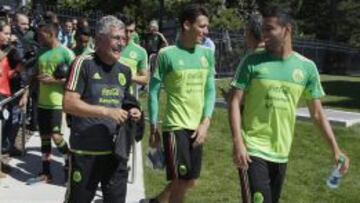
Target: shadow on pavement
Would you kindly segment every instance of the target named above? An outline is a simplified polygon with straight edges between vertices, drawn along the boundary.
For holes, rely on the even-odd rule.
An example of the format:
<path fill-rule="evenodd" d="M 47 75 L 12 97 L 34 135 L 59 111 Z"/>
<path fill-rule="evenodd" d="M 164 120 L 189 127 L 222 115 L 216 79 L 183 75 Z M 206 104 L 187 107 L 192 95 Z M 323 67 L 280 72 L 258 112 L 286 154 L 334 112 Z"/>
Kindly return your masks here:
<path fill-rule="evenodd" d="M 360 88 L 360 82 L 352 81 L 334 80 L 336 81 L 324 81 L 323 80 L 322 85 L 326 94 L 329 95 L 335 96 L 346 97 L 347 99 L 343 101 L 342 101 L 332 102 L 334 101 L 323 102 L 325 105 L 343 108 L 350 109 L 358 109 L 360 106 L 360 93 L 359 95 L 358 91 Z"/>
<path fill-rule="evenodd" d="M 25 157 L 12 157 L 16 160 L 15 165 L 11 165 L 11 171 L 9 175 L 15 179 L 26 184 L 27 179 L 36 177 L 41 171 L 41 167 L 42 161 L 41 163 L 40 147 L 28 147 L 26 153 Z M 64 178 L 63 163 L 53 159 L 55 157 L 63 157 L 56 149 L 53 149 L 52 158 L 50 166 L 51 168 L 51 173 L 54 179 L 49 184 L 60 186 L 65 186 L 64 182 Z"/>

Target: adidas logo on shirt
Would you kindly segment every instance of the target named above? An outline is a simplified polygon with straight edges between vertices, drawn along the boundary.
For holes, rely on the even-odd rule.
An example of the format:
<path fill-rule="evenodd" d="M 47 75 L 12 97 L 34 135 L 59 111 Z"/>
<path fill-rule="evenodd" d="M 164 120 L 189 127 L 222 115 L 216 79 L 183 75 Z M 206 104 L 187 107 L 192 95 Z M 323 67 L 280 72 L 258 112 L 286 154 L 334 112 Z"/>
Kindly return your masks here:
<path fill-rule="evenodd" d="M 98 80 L 102 79 L 101 78 L 100 74 L 99 73 L 95 73 L 92 78 Z"/>
<path fill-rule="evenodd" d="M 55 131 L 59 131 L 60 130 L 59 126 L 54 126 L 52 130 Z"/>

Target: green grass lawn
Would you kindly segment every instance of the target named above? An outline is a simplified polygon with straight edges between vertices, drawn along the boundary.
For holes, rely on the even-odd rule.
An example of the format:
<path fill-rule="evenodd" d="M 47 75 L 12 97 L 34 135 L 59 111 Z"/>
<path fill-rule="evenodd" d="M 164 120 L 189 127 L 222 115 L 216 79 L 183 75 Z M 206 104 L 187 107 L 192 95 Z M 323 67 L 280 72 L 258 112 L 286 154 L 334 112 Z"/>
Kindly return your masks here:
<path fill-rule="evenodd" d="M 355 203 L 360 202 L 360 195 L 359 191 L 360 187 L 360 161 L 360 148 L 359 144 L 360 138 L 360 126 L 356 126 L 349 128 L 334 128 L 339 144 L 347 153 L 352 160 L 350 169 L 347 175 L 343 179 L 339 189 L 333 190 L 328 189 L 325 183 L 326 179 L 332 170 L 333 162 L 329 149 L 324 140 L 311 123 L 301 122 L 297 122 L 294 140 L 286 177 L 280 202 L 297 203 L 305 202 L 303 203 L 321 202 L 328 203 L 334 202 Z M 216 109 L 213 118 L 208 139 L 204 147 L 203 166 L 199 183 L 197 187 L 188 192 L 186 202 L 193 203 L 216 203 L 239 202 L 240 195 L 239 190 L 239 181 L 236 169 L 232 163 L 232 143 L 227 118 L 227 112 L 223 109 Z M 331 76 L 325 75 L 322 78 L 324 88 L 328 95 L 323 101 L 325 106 L 353 111 L 359 111 L 360 94 L 357 93 L 360 87 L 360 78 Z M 165 179 L 165 173 L 161 171 L 155 171 L 145 167 L 144 177 L 145 181 L 146 196 L 151 197 L 157 195 L 164 187 L 167 183 Z M 148 133 L 144 137 L 143 148 L 146 153 Z M 218 86 L 227 87 L 228 81 L 219 81 Z"/>

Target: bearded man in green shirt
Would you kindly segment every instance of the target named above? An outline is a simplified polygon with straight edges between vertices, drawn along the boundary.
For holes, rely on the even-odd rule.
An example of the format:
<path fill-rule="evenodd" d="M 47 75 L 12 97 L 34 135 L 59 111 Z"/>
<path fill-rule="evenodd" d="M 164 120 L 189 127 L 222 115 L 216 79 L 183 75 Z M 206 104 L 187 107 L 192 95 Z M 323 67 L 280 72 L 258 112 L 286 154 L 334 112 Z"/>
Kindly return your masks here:
<path fill-rule="evenodd" d="M 320 81 L 319 73 L 314 62 L 306 58 L 293 50 L 292 43 L 293 21 L 289 13 L 277 7 L 269 7 L 262 10 L 263 22 L 262 30 L 265 44 L 265 51 L 258 51 L 248 55 L 242 61 L 232 82 L 232 94 L 229 104 L 229 118 L 234 146 L 234 163 L 241 170 L 247 171 L 253 201 L 262 200 L 266 203 L 275 203 L 279 201 L 289 155 L 293 138 L 296 116 L 296 109 L 301 96 L 305 98 L 312 118 L 331 148 L 334 161 L 338 164 L 340 156 L 347 157 L 341 168 L 341 173 L 345 174 L 349 166 L 349 159 L 339 148 L 334 134 L 324 113 L 320 99 L 324 94 Z M 239 105 L 242 101 L 245 96 L 245 111 L 240 115 Z"/>

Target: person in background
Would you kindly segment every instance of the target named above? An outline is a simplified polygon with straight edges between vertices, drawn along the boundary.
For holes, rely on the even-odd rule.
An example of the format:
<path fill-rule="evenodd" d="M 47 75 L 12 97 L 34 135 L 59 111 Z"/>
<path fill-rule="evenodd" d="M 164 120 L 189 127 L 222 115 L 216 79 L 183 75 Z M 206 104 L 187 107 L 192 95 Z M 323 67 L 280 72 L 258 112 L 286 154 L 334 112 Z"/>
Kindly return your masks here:
<path fill-rule="evenodd" d="M 157 54 L 162 47 L 164 47 L 168 46 L 168 43 L 166 39 L 162 33 L 160 32 L 159 31 L 159 26 L 157 21 L 155 20 L 151 20 L 149 26 L 149 32 L 145 34 L 143 42 L 143 46 L 147 52 L 149 56 L 152 54 Z"/>
<path fill-rule="evenodd" d="M 73 48 L 75 44 L 74 39 L 73 25 L 71 20 L 66 20 L 63 27 L 59 32 L 58 38 L 60 43 L 64 46 L 69 47 L 67 48 L 72 49 Z"/>
<path fill-rule="evenodd" d="M 126 36 L 127 40 L 126 43 L 126 47 L 122 50 L 120 59 L 120 63 L 121 63 L 129 67 L 131 71 L 132 75 L 132 81 L 134 84 L 143 85 L 147 85 L 149 79 L 148 64 L 148 57 L 146 52 L 144 48 L 143 48 L 137 44 L 132 40 L 132 35 L 135 31 L 135 22 L 131 17 L 127 16 L 123 16 L 119 19 L 121 20 L 125 23 L 126 29 Z"/>
<path fill-rule="evenodd" d="M 210 48 L 215 54 L 215 45 L 213 41 L 212 41 L 210 37 L 206 36 L 208 37 L 205 37 L 201 45 L 205 47 Z"/>
<path fill-rule="evenodd" d="M 82 28 L 77 30 L 75 36 L 75 46 L 73 50 L 73 51 L 76 56 L 89 54 L 94 52 L 94 50 L 92 49 L 90 44 L 92 40 L 91 36 L 91 32 L 89 27 L 84 27 Z"/>
<path fill-rule="evenodd" d="M 264 50 L 265 46 L 265 43 L 263 39 L 262 30 L 262 17 L 260 13 L 254 13 L 249 16 L 245 29 L 244 35 L 246 47 L 247 47 L 248 53 L 251 53 L 255 51 L 259 51 Z"/>
<path fill-rule="evenodd" d="M 69 151 L 66 141 L 63 137 L 61 132 L 62 126 L 62 115 L 64 87 L 66 77 L 57 78 L 55 73 L 60 66 L 70 66 L 75 57 L 72 51 L 60 43 L 57 38 L 58 34 L 57 25 L 50 23 L 46 23 L 44 24 L 40 24 L 38 30 L 38 39 L 43 48 L 39 53 L 37 60 L 37 64 L 38 72 L 36 77 L 39 82 L 38 114 L 38 120 L 41 139 L 42 165 L 42 170 L 37 178 L 38 181 L 52 182 L 52 177 L 50 169 L 51 155 L 51 140 L 53 140 L 59 151 L 64 154 L 65 162 L 64 173 L 65 171 L 65 179 L 67 172 L 67 155 Z"/>
<path fill-rule="evenodd" d="M 20 13 L 16 13 L 13 21 L 12 32 L 13 40 L 9 46 L 12 47 L 8 54 L 9 64 L 12 71 L 21 67 L 22 71 L 18 71 L 11 77 L 10 82 L 10 86 L 11 92 L 15 93 L 23 88 L 27 85 L 28 78 L 27 77 L 26 71 L 24 68 L 25 62 L 30 45 L 31 46 L 25 36 L 29 29 L 29 20 L 27 16 Z M 23 113 L 26 107 L 28 100 L 28 89 L 26 89 L 23 95 L 15 99 L 8 104 L 8 108 L 10 113 L 10 118 L 12 121 L 11 129 L 7 132 L 10 139 L 10 144 L 11 148 L 9 152 L 11 156 L 16 156 L 21 155 L 21 151 L 19 150 L 19 146 L 16 147 L 15 141 L 22 122 L 26 121 L 25 120 L 25 114 Z"/>
<path fill-rule="evenodd" d="M 246 48 L 246 53 L 250 54 L 251 53 L 264 50 L 265 46 L 265 44 L 263 40 L 262 31 L 262 18 L 261 14 L 257 13 L 253 13 L 248 17 L 247 22 L 245 26 L 244 36 Z M 226 101 L 228 102 L 230 98 L 231 90 L 227 90 L 226 88 L 220 86 L 220 90 L 221 94 L 225 100 Z M 241 111 L 242 112 L 243 110 L 243 104 L 242 102 Z"/>
<path fill-rule="evenodd" d="M 71 20 L 73 28 L 73 33 L 75 34 L 78 28 L 78 20 L 75 18 L 74 18 Z"/>
<path fill-rule="evenodd" d="M 12 69 L 10 66 L 9 60 L 7 55 L 12 47 L 9 47 L 10 40 L 11 34 L 11 29 L 9 24 L 5 20 L 0 20 L 0 48 L 1 52 L 0 65 L 0 100 L 10 97 L 12 93 L 10 85 L 10 80 L 21 71 L 22 66 L 17 66 L 17 69 Z M 13 121 L 15 117 L 13 109 L 14 103 L 10 103 L 4 108 L 8 108 L 9 113 L 10 111 L 9 119 L 5 121 L 4 125 L 2 127 L 2 144 L 1 148 L 2 152 L 7 153 L 13 152 L 15 149 L 15 141 L 16 135 L 13 131 L 15 126 Z M 19 105 L 23 105 L 20 102 Z"/>

